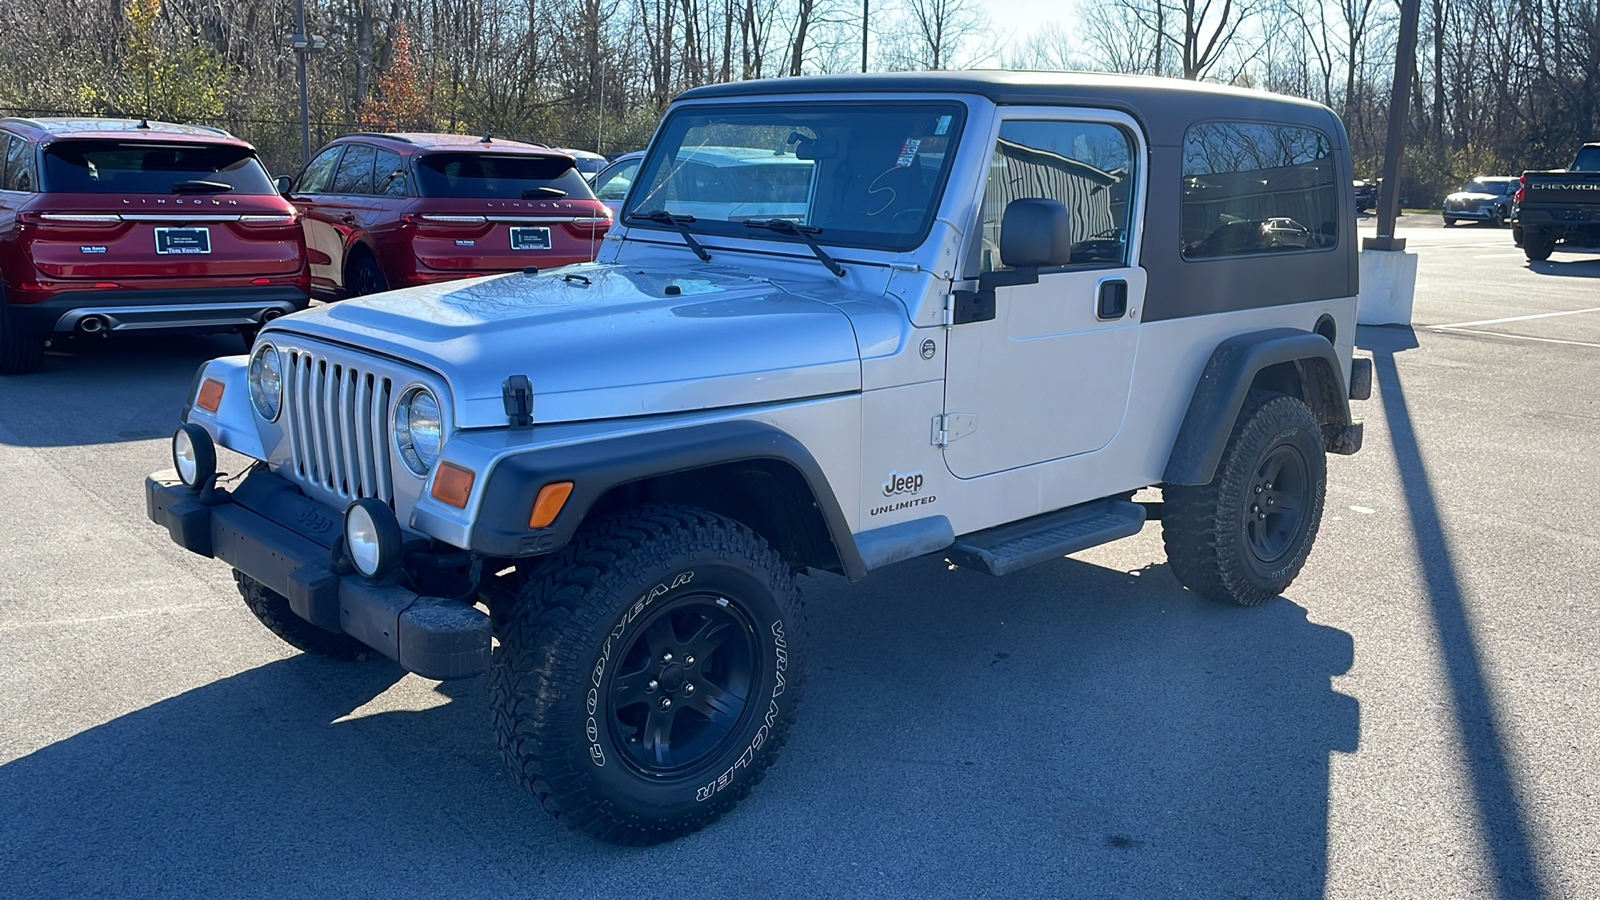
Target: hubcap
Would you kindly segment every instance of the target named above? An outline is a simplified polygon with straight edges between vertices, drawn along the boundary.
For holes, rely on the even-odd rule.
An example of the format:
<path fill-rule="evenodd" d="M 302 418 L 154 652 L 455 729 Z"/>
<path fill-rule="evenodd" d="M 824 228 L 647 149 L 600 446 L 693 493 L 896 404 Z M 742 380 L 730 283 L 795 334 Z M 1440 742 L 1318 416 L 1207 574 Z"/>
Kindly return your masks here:
<path fill-rule="evenodd" d="M 1300 451 L 1291 445 L 1283 444 L 1275 447 L 1266 455 L 1253 478 L 1243 519 L 1246 541 L 1253 555 L 1262 563 L 1272 565 L 1289 555 L 1299 541 L 1306 512 L 1310 482 L 1306 462 Z"/>
<path fill-rule="evenodd" d="M 719 752 L 730 741 L 754 706 L 748 702 L 761 668 L 761 649 L 749 620 L 737 606 L 712 595 L 688 595 L 669 602 L 636 630 L 620 654 L 608 695 L 607 711 L 616 743 L 628 765 L 649 776 L 662 777 L 688 771 Z"/>

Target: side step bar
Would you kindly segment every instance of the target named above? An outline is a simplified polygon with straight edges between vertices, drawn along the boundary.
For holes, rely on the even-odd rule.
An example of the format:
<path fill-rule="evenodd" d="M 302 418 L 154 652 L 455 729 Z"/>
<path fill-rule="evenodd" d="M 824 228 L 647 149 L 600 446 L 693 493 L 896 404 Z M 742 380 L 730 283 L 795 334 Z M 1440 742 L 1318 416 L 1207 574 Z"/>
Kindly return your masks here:
<path fill-rule="evenodd" d="M 1145 521 L 1145 510 L 1140 504 L 1120 499 L 1101 499 L 961 536 L 946 550 L 948 559 L 959 566 L 994 575 L 1003 575 L 1139 532 Z"/>

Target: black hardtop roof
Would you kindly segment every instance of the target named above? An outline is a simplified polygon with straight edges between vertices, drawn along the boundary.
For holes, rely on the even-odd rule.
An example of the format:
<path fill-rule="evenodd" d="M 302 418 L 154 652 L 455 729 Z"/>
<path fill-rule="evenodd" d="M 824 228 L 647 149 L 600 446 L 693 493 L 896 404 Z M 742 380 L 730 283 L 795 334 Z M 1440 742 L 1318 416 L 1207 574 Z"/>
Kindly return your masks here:
<path fill-rule="evenodd" d="M 776 95 L 860 93 L 895 93 L 980 96 L 1000 105 L 1064 105 L 1115 109 L 1128 112 L 1143 123 L 1152 143 L 1171 145 L 1181 142 L 1183 132 L 1192 122 L 1218 119 L 1286 122 L 1330 129 L 1329 120 L 1338 121 L 1330 109 L 1315 102 L 1263 91 L 1169 78 L 1109 74 L 997 70 L 909 72 L 807 76 L 751 80 L 693 88 L 679 95 L 678 100 L 737 99 Z M 1342 127 L 1333 126 L 1340 147 L 1344 144 Z"/>

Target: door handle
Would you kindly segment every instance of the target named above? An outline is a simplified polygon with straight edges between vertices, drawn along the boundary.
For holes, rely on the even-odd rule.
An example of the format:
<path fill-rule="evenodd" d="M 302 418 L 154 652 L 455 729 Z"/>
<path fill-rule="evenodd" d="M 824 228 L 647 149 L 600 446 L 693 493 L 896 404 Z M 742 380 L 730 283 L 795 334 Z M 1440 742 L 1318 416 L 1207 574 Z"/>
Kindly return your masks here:
<path fill-rule="evenodd" d="M 1121 279 L 1109 279 L 1100 283 L 1097 304 L 1097 317 L 1102 320 L 1113 320 L 1123 318 L 1128 312 L 1128 286 L 1126 281 Z"/>

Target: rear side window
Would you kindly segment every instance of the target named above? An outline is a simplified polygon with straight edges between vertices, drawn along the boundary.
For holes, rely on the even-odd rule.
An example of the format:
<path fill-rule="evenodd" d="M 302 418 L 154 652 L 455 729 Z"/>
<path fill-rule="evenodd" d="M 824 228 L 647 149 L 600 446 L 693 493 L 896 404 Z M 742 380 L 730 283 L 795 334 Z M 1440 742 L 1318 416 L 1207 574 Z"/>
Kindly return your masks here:
<path fill-rule="evenodd" d="M 347 146 L 346 152 L 335 173 L 330 192 L 336 194 L 372 194 L 372 174 L 375 160 L 376 148 L 370 145 L 360 144 L 352 144 Z"/>
<path fill-rule="evenodd" d="M 228 144 L 126 143 L 98 140 L 69 140 L 49 145 L 44 153 L 46 184 L 51 192 L 161 194 L 180 192 L 231 193 L 259 195 L 275 194 L 270 179 L 251 148 Z"/>
<path fill-rule="evenodd" d="M 3 162 L 3 172 L 0 172 L 0 189 L 16 191 L 33 191 L 37 189 L 37 178 L 34 169 L 34 158 L 33 145 L 26 140 L 14 135 L 7 135 L 9 142 Z"/>
<path fill-rule="evenodd" d="M 294 191 L 302 193 L 320 193 L 326 191 L 336 164 L 344 150 L 344 145 L 338 145 L 326 149 L 319 154 L 307 165 Z"/>
<path fill-rule="evenodd" d="M 1579 150 L 1572 167 L 1572 171 L 1600 171 L 1600 146 L 1587 146 Z"/>
<path fill-rule="evenodd" d="M 423 155 L 416 164 L 419 192 L 422 196 L 443 197 L 530 199 L 561 199 L 556 194 L 538 190 L 547 187 L 564 192 L 565 199 L 594 199 L 591 190 L 576 168 L 572 159 L 566 157 L 526 155 L 505 156 L 459 153 Z"/>
<path fill-rule="evenodd" d="M 1331 139 L 1319 130 L 1296 126 L 1243 123 L 1205 123 L 1189 128 L 1184 142 L 1181 218 L 1182 254 L 1187 259 L 1313 251 L 1333 248 L 1338 242 L 1338 198 Z"/>
<path fill-rule="evenodd" d="M 403 197 L 407 195 L 407 181 L 402 159 L 399 154 L 389 150 L 377 149 L 374 172 L 374 193 L 385 196 L 396 197 Z"/>

